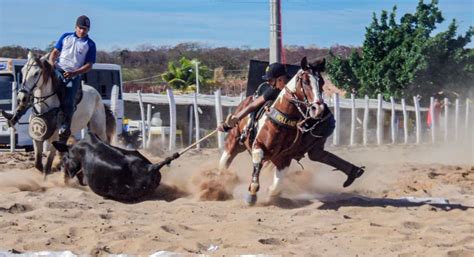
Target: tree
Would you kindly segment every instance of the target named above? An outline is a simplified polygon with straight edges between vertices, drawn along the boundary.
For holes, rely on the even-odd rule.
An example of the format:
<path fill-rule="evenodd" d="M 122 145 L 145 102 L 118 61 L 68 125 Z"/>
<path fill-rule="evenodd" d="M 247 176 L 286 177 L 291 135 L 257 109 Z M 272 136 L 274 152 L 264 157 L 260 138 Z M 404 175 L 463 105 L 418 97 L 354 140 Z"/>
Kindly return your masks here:
<path fill-rule="evenodd" d="M 168 62 L 168 71 L 167 71 L 161 75 L 162 79 L 168 83 L 172 87 L 176 89 L 185 90 L 190 86 L 193 85 L 195 86 L 196 78 L 196 73 L 195 69 L 197 60 L 196 59 L 190 60 L 185 57 L 182 57 L 177 64 L 173 62 Z M 212 75 L 208 67 L 204 65 L 198 65 L 199 71 L 199 82 L 200 86 L 204 89 L 212 83 L 211 78 Z"/>
<path fill-rule="evenodd" d="M 396 5 L 390 14 L 386 11 L 382 11 L 379 19 L 373 14 L 372 22 L 366 29 L 365 38 L 361 52 L 354 51 L 349 58 L 344 58 L 331 53 L 332 59 L 328 66 L 328 72 L 335 85 L 344 88 L 348 93 L 355 89 L 359 97 L 366 94 L 374 98 L 379 92 L 387 99 L 390 95 L 399 98 L 420 94 L 425 102 L 431 96 L 442 90 L 461 92 L 468 90 L 474 78 L 474 49 L 465 49 L 474 32 L 473 26 L 462 36 L 456 36 L 457 25 L 454 19 L 446 31 L 431 36 L 437 25 L 444 20 L 438 6 L 438 0 L 433 0 L 428 5 L 420 0 L 414 14 L 405 13 L 397 24 L 396 20 Z"/>

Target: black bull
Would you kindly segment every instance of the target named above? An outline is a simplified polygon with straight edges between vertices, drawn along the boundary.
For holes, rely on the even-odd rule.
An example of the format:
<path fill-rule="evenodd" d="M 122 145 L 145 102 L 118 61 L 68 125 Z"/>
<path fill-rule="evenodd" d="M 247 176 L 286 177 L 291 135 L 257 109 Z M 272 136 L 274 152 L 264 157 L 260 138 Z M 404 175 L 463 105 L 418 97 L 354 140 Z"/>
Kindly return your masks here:
<path fill-rule="evenodd" d="M 83 172 L 88 184 L 92 191 L 101 196 L 112 199 L 122 201 L 131 201 L 136 200 L 148 195 L 152 194 L 159 185 L 161 180 L 160 168 L 180 156 L 177 152 L 172 156 L 157 164 L 153 164 L 137 151 L 127 150 L 112 146 L 100 140 L 96 135 L 89 132 L 86 137 L 73 146 L 68 146 L 57 142 L 53 142 L 54 147 L 59 151 L 63 153 L 63 168 L 66 176 L 75 177 L 82 168 Z"/>

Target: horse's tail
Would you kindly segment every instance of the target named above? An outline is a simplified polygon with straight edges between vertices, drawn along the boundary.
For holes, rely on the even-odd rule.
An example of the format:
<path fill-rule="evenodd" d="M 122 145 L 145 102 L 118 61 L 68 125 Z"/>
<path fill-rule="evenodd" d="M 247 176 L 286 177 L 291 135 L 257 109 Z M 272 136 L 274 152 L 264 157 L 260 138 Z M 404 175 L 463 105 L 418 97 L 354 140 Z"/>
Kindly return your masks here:
<path fill-rule="evenodd" d="M 106 117 L 106 132 L 107 142 L 110 143 L 111 143 L 113 138 L 114 138 L 116 130 L 116 120 L 114 115 L 110 107 L 106 104 L 104 104 L 104 106 Z"/>

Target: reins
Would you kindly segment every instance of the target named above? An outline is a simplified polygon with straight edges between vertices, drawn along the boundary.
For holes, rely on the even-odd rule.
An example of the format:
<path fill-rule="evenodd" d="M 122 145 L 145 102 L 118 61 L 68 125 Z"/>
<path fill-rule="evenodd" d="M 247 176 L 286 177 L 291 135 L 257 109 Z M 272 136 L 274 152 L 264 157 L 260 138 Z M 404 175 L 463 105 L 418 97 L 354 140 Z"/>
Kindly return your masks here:
<path fill-rule="evenodd" d="M 39 80 L 43 77 L 45 72 L 44 68 L 37 64 L 28 64 L 27 68 L 24 78 L 23 76 L 23 81 L 22 86 L 19 92 L 22 92 L 30 98 L 30 99 L 29 103 L 25 106 L 28 107 L 28 108 L 32 106 L 33 112 L 37 115 L 41 114 L 37 109 L 35 105 L 40 104 L 44 104 L 49 110 L 50 106 L 47 104 L 46 100 L 55 95 L 57 95 L 57 89 L 54 90 L 51 94 L 44 96 L 34 96 L 33 93 L 38 88 L 38 84 Z M 32 87 L 28 91 L 25 87 L 25 83 L 24 83 L 28 74 L 32 67 L 35 67 L 33 66 L 41 67 L 41 76 L 38 77 Z M 48 79 L 52 79 L 52 84 L 55 81 L 51 78 Z M 52 78 L 52 75 L 48 76 Z"/>

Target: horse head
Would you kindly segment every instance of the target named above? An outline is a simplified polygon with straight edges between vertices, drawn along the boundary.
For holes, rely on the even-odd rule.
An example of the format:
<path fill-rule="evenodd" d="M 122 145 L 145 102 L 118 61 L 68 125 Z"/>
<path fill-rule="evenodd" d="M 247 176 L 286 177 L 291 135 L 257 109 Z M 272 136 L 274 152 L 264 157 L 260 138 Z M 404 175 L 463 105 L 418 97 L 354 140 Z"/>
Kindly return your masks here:
<path fill-rule="evenodd" d="M 37 89 L 43 88 L 43 85 L 50 83 L 48 82 L 54 83 L 54 70 L 52 66 L 48 60 L 49 54 L 46 55 L 40 58 L 36 56 L 30 51 L 28 55 L 27 63 L 23 67 L 21 71 L 22 73 L 22 79 L 21 88 L 17 96 L 20 108 L 26 108 L 30 102 L 33 92 Z"/>
<path fill-rule="evenodd" d="M 322 95 L 322 87 L 324 83 L 321 74 L 325 69 L 325 58 L 319 60 L 312 64 L 308 63 L 308 62 L 305 56 L 301 61 L 301 67 L 300 71 L 296 74 L 296 78 L 293 95 L 297 98 L 295 102 L 300 108 L 304 106 L 305 111 L 301 109 L 302 115 L 306 118 L 317 118 L 321 116 L 324 110 L 324 105 Z"/>

